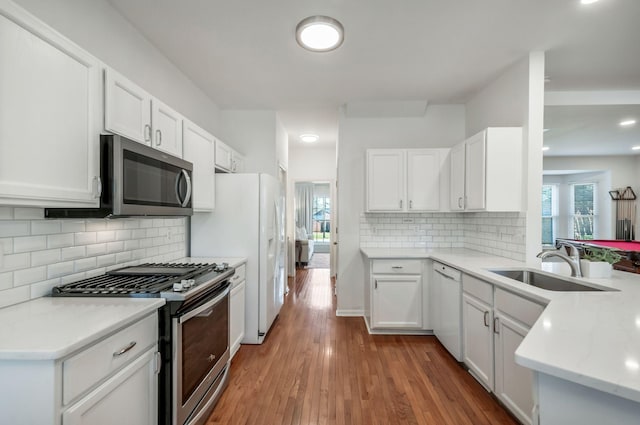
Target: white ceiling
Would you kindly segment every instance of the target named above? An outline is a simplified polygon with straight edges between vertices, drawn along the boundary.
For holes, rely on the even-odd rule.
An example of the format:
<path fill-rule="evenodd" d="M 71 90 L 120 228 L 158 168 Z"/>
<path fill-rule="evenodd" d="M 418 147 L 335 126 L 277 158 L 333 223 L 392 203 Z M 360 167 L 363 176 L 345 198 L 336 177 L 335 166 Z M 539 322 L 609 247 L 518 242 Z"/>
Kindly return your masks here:
<path fill-rule="evenodd" d="M 640 38 L 640 0 L 604 0 L 589 6 L 581 6 L 578 0 L 307 0 L 109 0 L 120 12 L 222 108 L 265 108 L 278 110 L 293 144 L 301 132 L 317 132 L 325 143 L 334 143 L 337 136 L 338 107 L 349 102 L 388 101 L 426 101 L 430 103 L 463 103 L 476 91 L 507 67 L 533 50 L 547 50 L 547 73 L 551 78 L 548 90 L 640 89 L 640 57 L 638 45 Z M 318 14 L 328 15 L 341 21 L 345 28 L 345 42 L 337 51 L 326 53 L 313 53 L 298 47 L 294 37 L 296 24 L 305 17 Z"/>

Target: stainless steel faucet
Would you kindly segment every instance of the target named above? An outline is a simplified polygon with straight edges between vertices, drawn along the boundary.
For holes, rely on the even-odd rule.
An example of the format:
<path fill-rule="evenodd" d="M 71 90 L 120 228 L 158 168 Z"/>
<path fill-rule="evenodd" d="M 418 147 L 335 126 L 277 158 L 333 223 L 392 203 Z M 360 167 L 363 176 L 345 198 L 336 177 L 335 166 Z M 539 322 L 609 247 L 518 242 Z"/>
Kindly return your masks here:
<path fill-rule="evenodd" d="M 570 265 L 571 269 L 571 277 L 582 277 L 581 267 L 580 262 L 580 257 L 578 249 L 573 245 L 569 243 L 565 242 L 561 242 L 559 249 L 552 251 L 543 251 L 536 255 L 539 258 L 544 259 L 548 257 L 558 257 L 562 259 Z M 568 246 L 570 250 L 570 256 L 566 255 L 563 248 Z"/>

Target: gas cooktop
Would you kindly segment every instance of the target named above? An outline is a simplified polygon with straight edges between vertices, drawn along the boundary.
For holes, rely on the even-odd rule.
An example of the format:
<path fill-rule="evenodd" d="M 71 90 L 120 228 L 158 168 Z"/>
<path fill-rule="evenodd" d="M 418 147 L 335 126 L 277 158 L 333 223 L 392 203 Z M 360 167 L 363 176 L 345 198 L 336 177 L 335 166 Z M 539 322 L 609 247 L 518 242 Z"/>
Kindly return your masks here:
<path fill-rule="evenodd" d="M 133 297 L 163 297 L 169 299 L 184 299 L 190 294 L 200 292 L 232 275 L 234 271 L 227 263 L 218 264 L 198 263 L 147 263 L 136 266 L 126 267 L 108 272 L 103 275 L 89 278 L 52 288 L 52 296 L 58 297 L 69 296 L 86 296 L 91 297 L 110 296 Z"/>

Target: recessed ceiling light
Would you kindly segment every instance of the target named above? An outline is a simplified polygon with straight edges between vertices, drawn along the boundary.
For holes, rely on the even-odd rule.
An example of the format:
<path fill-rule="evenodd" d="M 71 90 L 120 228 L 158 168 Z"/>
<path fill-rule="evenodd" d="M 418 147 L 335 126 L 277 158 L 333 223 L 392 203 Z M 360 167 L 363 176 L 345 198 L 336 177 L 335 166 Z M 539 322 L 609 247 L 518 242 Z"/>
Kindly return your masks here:
<path fill-rule="evenodd" d="M 319 140 L 319 136 L 315 134 L 302 134 L 300 137 L 301 141 L 308 143 L 311 143 L 316 142 Z"/>
<path fill-rule="evenodd" d="M 640 146 L 634 146 L 633 145 L 632 150 L 640 150 Z"/>
<path fill-rule="evenodd" d="M 580 2 L 581 4 L 586 5 L 594 3 L 598 1 L 599 0 L 580 0 Z"/>
<path fill-rule="evenodd" d="M 340 46 L 344 39 L 344 30 L 342 24 L 338 21 L 330 17 L 324 16 L 312 16 L 302 20 L 296 27 L 296 39 L 299 44 L 306 49 L 317 52 L 324 52 L 333 50 Z"/>
<path fill-rule="evenodd" d="M 543 146 L 542 149 L 542 151 L 548 151 L 550 148 L 547 146 Z"/>
<path fill-rule="evenodd" d="M 543 131 L 545 133 L 549 131 L 551 129 L 547 128 L 544 128 Z"/>
<path fill-rule="evenodd" d="M 628 119 L 630 120 L 624 120 L 620 122 L 619 121 L 619 125 L 624 127 L 628 126 L 632 126 L 632 125 L 636 124 L 636 120 L 632 119 Z"/>

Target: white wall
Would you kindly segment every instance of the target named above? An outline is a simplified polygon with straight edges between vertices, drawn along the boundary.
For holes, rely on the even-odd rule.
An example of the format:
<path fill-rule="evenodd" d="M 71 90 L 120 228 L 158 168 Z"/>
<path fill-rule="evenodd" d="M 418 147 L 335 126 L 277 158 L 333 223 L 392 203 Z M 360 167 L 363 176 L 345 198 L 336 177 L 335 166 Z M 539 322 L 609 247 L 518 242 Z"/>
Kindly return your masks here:
<path fill-rule="evenodd" d="M 278 178 L 281 164 L 286 170 L 288 164 L 287 151 L 288 139 L 287 134 L 279 120 L 275 111 L 269 110 L 221 110 L 220 115 L 221 130 L 219 134 L 222 141 L 228 144 L 245 156 L 245 172 L 252 173 L 266 173 Z"/>
<path fill-rule="evenodd" d="M 314 181 L 335 182 L 336 176 L 336 149 L 334 146 L 328 147 L 316 147 L 311 145 L 302 147 L 292 145 L 288 151 L 289 165 L 288 169 L 287 202 L 287 233 L 290 241 L 295 241 L 295 219 L 294 215 L 295 189 L 295 182 L 306 181 Z M 295 270 L 295 261 L 294 244 L 289 245 L 289 255 L 290 263 L 288 268 L 289 275 L 293 277 Z"/>
<path fill-rule="evenodd" d="M 360 252 L 360 217 L 364 213 L 365 193 L 365 152 L 367 148 L 407 148 L 450 147 L 465 139 L 465 109 L 463 105 L 430 105 L 427 109 L 424 117 L 400 118 L 347 118 L 342 110 L 339 122 L 338 167 L 338 268 L 337 272 L 338 314 L 361 314 L 364 307 L 363 293 L 364 289 L 364 261 Z"/>
<path fill-rule="evenodd" d="M 541 250 L 541 219 L 542 153 L 544 102 L 544 52 L 533 52 L 510 67 L 473 97 L 467 104 L 466 133 L 470 136 L 487 127 L 512 126 L 523 126 L 523 143 L 524 143 L 522 168 L 524 175 L 522 191 L 526 194 L 524 208 L 526 212 L 526 260 L 533 264 L 539 263 L 535 256 Z"/>
<path fill-rule="evenodd" d="M 172 63 L 164 56 L 105 0 L 52 0 L 48 1 L 36 0 L 16 0 L 17 3 L 108 65 L 124 75 L 138 85 L 200 126 L 216 135 L 219 127 L 219 110 L 216 104 L 198 88 Z"/>
<path fill-rule="evenodd" d="M 640 196 L 640 156 L 608 156 L 604 157 L 588 156 L 581 157 L 545 157 L 543 162 L 545 171 L 562 170 L 583 171 L 606 171 L 610 172 L 610 180 L 609 187 L 602 187 L 600 191 L 600 197 L 604 198 L 609 206 L 609 216 L 604 219 L 610 223 L 609 237 L 605 231 L 600 237 L 604 239 L 615 237 L 615 206 L 610 200 L 607 192 L 614 189 L 625 188 L 630 185 L 636 194 Z"/>

